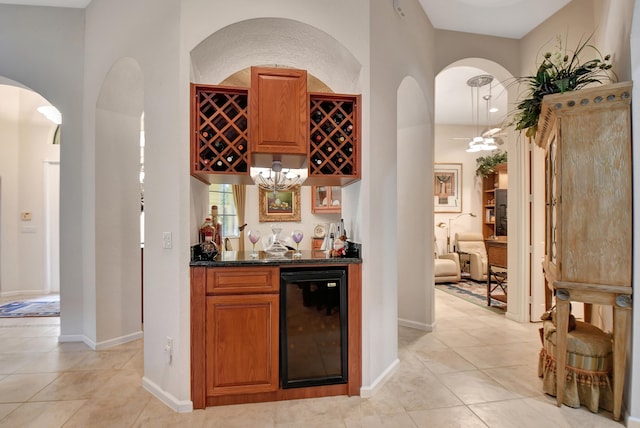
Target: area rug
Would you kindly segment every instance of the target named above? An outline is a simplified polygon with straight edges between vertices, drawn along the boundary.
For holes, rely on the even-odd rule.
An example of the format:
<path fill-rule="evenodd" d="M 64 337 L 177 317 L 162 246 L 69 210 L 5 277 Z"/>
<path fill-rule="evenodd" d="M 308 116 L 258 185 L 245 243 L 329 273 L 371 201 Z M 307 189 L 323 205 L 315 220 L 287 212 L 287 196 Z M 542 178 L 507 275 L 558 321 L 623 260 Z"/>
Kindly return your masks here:
<path fill-rule="evenodd" d="M 59 299 L 57 296 L 10 302 L 0 306 L 0 318 L 35 317 L 56 317 L 60 315 L 60 304 Z"/>
<path fill-rule="evenodd" d="M 485 281 L 482 283 L 463 279 L 457 283 L 442 283 L 436 284 L 436 288 L 475 304 L 498 313 L 504 313 L 506 310 L 506 304 L 502 302 L 492 299 L 491 306 L 487 306 L 487 290 Z"/>

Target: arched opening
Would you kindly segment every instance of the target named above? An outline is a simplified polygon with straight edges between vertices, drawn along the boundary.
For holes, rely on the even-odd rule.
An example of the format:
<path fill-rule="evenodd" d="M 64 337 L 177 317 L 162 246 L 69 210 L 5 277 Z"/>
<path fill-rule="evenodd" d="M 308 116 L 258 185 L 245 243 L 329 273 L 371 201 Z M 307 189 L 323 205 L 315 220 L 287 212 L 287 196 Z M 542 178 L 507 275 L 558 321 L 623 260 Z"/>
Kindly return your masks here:
<path fill-rule="evenodd" d="M 122 58 L 115 63 L 105 78 L 96 104 L 95 145 L 95 300 L 100 303 L 95 306 L 95 347 L 99 349 L 142 337 L 141 321 L 142 301 L 140 233 L 141 191 L 140 185 L 142 116 L 144 103 L 144 85 L 142 72 L 136 61 L 130 58 Z"/>
<path fill-rule="evenodd" d="M 49 101 L 17 82 L 0 79 L 0 185 L 0 302 L 20 300 L 58 300 L 60 291 L 59 266 L 59 179 L 60 155 L 59 124 L 41 114 L 38 109 L 42 107 L 52 107 Z"/>
<path fill-rule="evenodd" d="M 416 80 L 409 76 L 402 81 L 397 92 L 397 191 L 395 203 L 397 210 L 397 236 L 398 248 L 397 252 L 398 274 L 398 319 L 399 325 L 430 331 L 433 325 L 434 311 L 433 264 L 424 262 L 431 259 L 433 213 L 431 208 L 429 178 L 432 169 L 424 166 L 433 164 L 433 147 L 427 143 L 431 130 L 428 120 L 428 113 L 426 97 Z M 426 195 L 423 199 L 416 195 Z"/>
<path fill-rule="evenodd" d="M 436 76 L 435 123 L 435 164 L 456 164 L 461 166 L 461 205 L 453 209 L 436 210 L 434 225 L 437 248 L 441 254 L 454 251 L 456 233 L 469 232 L 482 233 L 484 240 L 487 224 L 495 220 L 488 218 L 491 210 L 483 196 L 483 180 L 476 175 L 477 158 L 489 156 L 494 152 L 466 152 L 470 142 L 476 135 L 493 128 L 501 128 L 495 139 L 499 151 L 508 153 L 508 173 L 507 214 L 509 279 L 512 286 L 509 290 L 505 314 L 514 319 L 528 319 L 528 307 L 529 285 L 531 281 L 531 256 L 524 251 L 530 244 L 532 238 L 529 232 L 531 216 L 526 197 L 528 193 L 529 155 L 525 145 L 513 129 L 507 127 L 509 108 L 514 103 L 518 89 L 513 83 L 513 76 L 502 66 L 489 60 L 478 58 L 468 58 L 451 63 Z M 492 82 L 477 90 L 466 82 L 479 74 L 493 76 Z M 475 294 L 479 304 L 486 304 L 486 282 L 478 280 Z M 494 113 L 487 112 L 489 107 L 497 107 L 498 111 Z"/>

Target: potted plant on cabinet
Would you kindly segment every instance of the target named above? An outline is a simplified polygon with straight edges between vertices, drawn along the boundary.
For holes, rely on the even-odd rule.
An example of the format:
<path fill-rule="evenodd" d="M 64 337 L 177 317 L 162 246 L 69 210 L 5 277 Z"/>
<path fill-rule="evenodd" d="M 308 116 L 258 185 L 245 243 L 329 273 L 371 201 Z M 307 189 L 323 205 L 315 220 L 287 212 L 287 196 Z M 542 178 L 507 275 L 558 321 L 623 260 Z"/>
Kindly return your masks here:
<path fill-rule="evenodd" d="M 597 48 L 589 43 L 593 35 L 584 40 L 581 39 L 574 51 L 563 50 L 560 38 L 557 39 L 557 52 L 546 52 L 535 74 L 528 76 L 516 77 L 515 83 L 522 83 L 527 85 L 526 97 L 517 104 L 512 121 L 509 126 L 515 125 L 515 129 L 519 131 L 525 130 L 527 137 L 535 138 L 541 107 L 542 99 L 546 95 L 578 90 L 590 84 L 617 80 L 611 64 L 611 55 L 602 56 Z M 581 63 L 580 56 L 586 54 L 585 50 L 590 50 L 594 52 L 594 58 Z"/>

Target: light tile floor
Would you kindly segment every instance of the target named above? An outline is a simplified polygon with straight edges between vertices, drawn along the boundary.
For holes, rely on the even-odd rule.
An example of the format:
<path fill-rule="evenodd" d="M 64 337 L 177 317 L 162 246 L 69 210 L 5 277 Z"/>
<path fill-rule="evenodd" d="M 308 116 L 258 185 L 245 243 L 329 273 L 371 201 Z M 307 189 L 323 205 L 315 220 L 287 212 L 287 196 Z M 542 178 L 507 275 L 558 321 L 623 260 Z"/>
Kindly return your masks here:
<path fill-rule="evenodd" d="M 399 328 L 399 367 L 372 398 L 337 397 L 218 407 L 181 414 L 173 412 L 141 387 L 143 368 L 143 348 L 141 340 L 99 352 L 92 351 L 82 344 L 58 344 L 59 322 L 58 318 L 0 319 L 0 427 L 291 427 L 398 428 L 435 427 L 439 428 L 510 427 L 622 427 L 605 411 L 594 415 L 584 408 L 556 407 L 554 399 L 541 393 L 541 382 L 537 376 L 537 359 L 540 346 L 537 324 L 520 324 L 436 289 L 436 332 L 428 333 L 403 327 Z"/>

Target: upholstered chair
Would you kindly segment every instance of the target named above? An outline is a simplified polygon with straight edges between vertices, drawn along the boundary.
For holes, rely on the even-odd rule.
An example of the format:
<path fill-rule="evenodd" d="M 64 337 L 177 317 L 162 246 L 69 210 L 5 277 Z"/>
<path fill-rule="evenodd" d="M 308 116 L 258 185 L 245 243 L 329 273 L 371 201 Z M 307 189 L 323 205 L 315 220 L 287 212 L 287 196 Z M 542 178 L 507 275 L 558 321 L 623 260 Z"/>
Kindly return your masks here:
<path fill-rule="evenodd" d="M 461 278 L 461 272 L 458 253 L 450 253 L 439 255 L 437 249 L 437 245 L 434 239 L 434 275 L 435 283 L 452 282 L 459 282 Z"/>
<path fill-rule="evenodd" d="M 481 233 L 456 233 L 455 237 L 457 249 L 457 252 L 463 257 L 467 257 L 469 261 L 470 278 L 477 281 L 487 281 L 487 253 L 483 237 Z"/>

